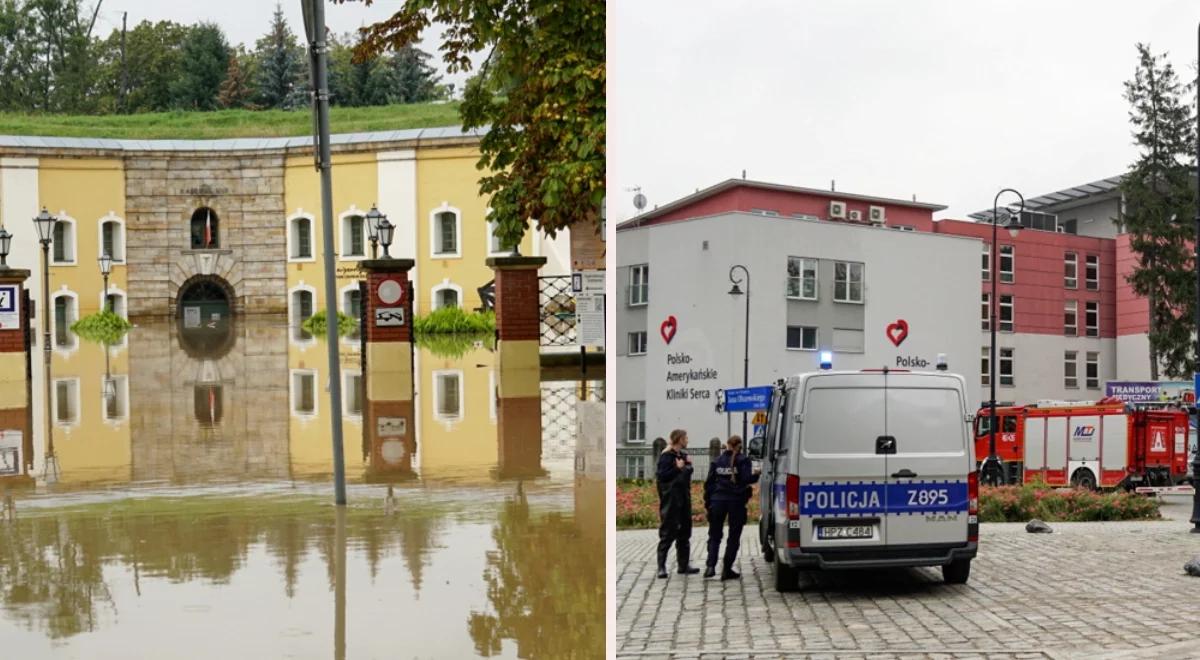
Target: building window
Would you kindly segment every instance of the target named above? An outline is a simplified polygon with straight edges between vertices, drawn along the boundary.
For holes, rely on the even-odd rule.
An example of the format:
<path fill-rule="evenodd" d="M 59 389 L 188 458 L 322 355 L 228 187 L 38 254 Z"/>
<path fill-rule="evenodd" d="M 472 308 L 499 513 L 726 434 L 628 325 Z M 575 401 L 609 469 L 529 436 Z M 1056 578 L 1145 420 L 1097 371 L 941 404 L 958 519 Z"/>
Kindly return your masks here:
<path fill-rule="evenodd" d="M 647 305 L 648 301 L 648 286 L 649 268 L 648 264 L 644 264 L 631 267 L 628 294 L 628 301 L 629 306 Z"/>
<path fill-rule="evenodd" d="M 108 254 L 114 262 L 120 263 L 124 261 L 124 246 L 123 225 L 119 220 L 113 219 L 102 220 L 100 225 L 101 235 L 101 255 Z"/>
<path fill-rule="evenodd" d="M 1014 332 L 1014 303 L 1012 295 L 999 295 L 999 318 L 998 329 L 1002 332 Z"/>
<path fill-rule="evenodd" d="M 356 284 L 353 284 L 342 290 L 342 313 L 356 321 L 353 330 L 347 335 L 347 339 L 355 339 L 360 337 L 360 331 L 362 323 L 362 317 L 363 311 L 361 301 L 361 292 Z"/>
<path fill-rule="evenodd" d="M 1066 351 L 1064 355 L 1064 387 L 1071 389 L 1078 389 L 1077 364 L 1077 351 Z"/>
<path fill-rule="evenodd" d="M 292 389 L 291 396 L 293 413 L 303 416 L 311 416 L 316 414 L 317 406 L 315 371 L 307 370 L 292 370 Z"/>
<path fill-rule="evenodd" d="M 432 292 L 433 304 L 434 310 L 446 307 L 461 307 L 461 288 L 444 280 L 443 283 L 433 288 Z"/>
<path fill-rule="evenodd" d="M 351 259 L 364 258 L 366 254 L 365 248 L 367 236 L 365 217 L 355 214 L 342 217 L 341 253 L 340 257 L 344 259 Z"/>
<path fill-rule="evenodd" d="M 431 214 L 432 228 L 431 235 L 433 256 L 443 258 L 461 256 L 459 239 L 461 214 L 458 210 L 444 204 Z"/>
<path fill-rule="evenodd" d="M 193 388 L 193 413 L 196 420 L 202 427 L 211 428 L 220 422 L 223 415 L 223 387 L 219 385 L 211 385 L 195 384 Z"/>
<path fill-rule="evenodd" d="M 219 216 L 209 207 L 200 207 L 193 212 L 190 222 L 191 249 L 216 249 L 220 247 Z"/>
<path fill-rule="evenodd" d="M 1099 337 L 1099 314 L 1097 301 L 1089 301 L 1085 303 L 1085 325 L 1087 337 Z"/>
<path fill-rule="evenodd" d="M 817 272 L 818 264 L 816 259 L 797 257 L 788 257 L 787 297 L 805 300 L 818 300 L 818 276 Z"/>
<path fill-rule="evenodd" d="M 291 299 L 291 324 L 293 328 L 293 338 L 297 341 L 307 341 L 313 338 L 303 327 L 303 323 L 314 314 L 314 295 L 311 290 L 299 289 L 292 292 Z"/>
<path fill-rule="evenodd" d="M 1064 302 L 1064 336 L 1077 336 L 1078 332 L 1077 306 L 1077 301 L 1073 300 L 1069 300 Z"/>
<path fill-rule="evenodd" d="M 1086 352 L 1086 387 L 1089 389 L 1100 389 L 1099 364 L 1099 352 Z"/>
<path fill-rule="evenodd" d="M 490 256 L 501 255 L 508 255 L 511 251 L 511 246 L 506 246 L 500 236 L 497 235 L 498 224 L 488 220 L 488 252 Z"/>
<path fill-rule="evenodd" d="M 628 332 L 628 355 L 645 355 L 647 347 L 647 331 Z"/>
<path fill-rule="evenodd" d="M 312 219 L 307 217 L 295 217 L 290 222 L 290 241 L 291 245 L 290 258 L 296 260 L 313 258 L 312 239 Z"/>
<path fill-rule="evenodd" d="M 343 372 L 344 408 L 344 413 L 349 416 L 361 417 L 363 410 L 364 391 L 363 386 L 363 378 L 361 372 Z"/>
<path fill-rule="evenodd" d="M 1014 386 L 1015 382 L 1015 369 L 1014 348 L 999 348 L 998 370 L 999 372 L 999 385 L 1004 386 Z"/>
<path fill-rule="evenodd" d="M 637 402 L 627 402 L 625 411 L 626 415 L 624 424 L 623 437 L 626 443 L 645 443 L 645 402 L 639 401 Z"/>
<path fill-rule="evenodd" d="M 104 421 L 117 421 L 124 420 L 128 414 L 128 380 L 125 375 L 111 376 L 113 384 L 113 396 L 104 396 L 104 378 L 101 379 L 102 405 Z"/>
<path fill-rule="evenodd" d="M 79 379 L 61 379 L 54 381 L 54 398 L 53 403 L 55 423 L 59 425 L 73 425 L 79 422 Z"/>
<path fill-rule="evenodd" d="M 61 349 L 70 349 L 76 347 L 76 336 L 69 328 L 78 318 L 78 302 L 75 295 L 68 293 L 60 293 L 53 296 L 54 316 L 53 328 L 54 332 L 54 347 Z"/>
<path fill-rule="evenodd" d="M 1077 289 L 1078 254 L 1074 252 L 1066 252 L 1064 255 L 1064 286 L 1069 289 Z"/>
<path fill-rule="evenodd" d="M 786 348 L 789 350 L 817 350 L 818 344 L 818 332 L 816 327 L 804 326 L 787 326 L 786 337 Z"/>
<path fill-rule="evenodd" d="M 1096 255 L 1086 255 L 1085 260 L 1085 280 L 1087 290 L 1099 290 L 1098 282 L 1099 257 Z"/>
<path fill-rule="evenodd" d="M 984 292 L 981 296 L 981 318 L 982 330 L 987 331 L 990 329 L 990 316 L 991 312 L 990 303 L 990 294 Z"/>
<path fill-rule="evenodd" d="M 624 478 L 635 479 L 646 479 L 646 456 L 636 456 L 628 455 L 624 457 Z"/>
<path fill-rule="evenodd" d="M 988 244 L 984 244 L 982 251 L 982 267 L 981 271 L 982 279 L 985 283 L 990 280 L 990 274 L 991 246 Z"/>
<path fill-rule="evenodd" d="M 981 384 L 985 386 L 990 385 L 990 351 L 988 346 L 982 347 L 981 372 Z"/>
<path fill-rule="evenodd" d="M 999 251 L 999 281 L 1002 283 L 1012 283 L 1014 280 L 1014 266 L 1015 258 L 1013 245 L 1001 245 Z"/>
<path fill-rule="evenodd" d="M 461 371 L 443 371 L 434 373 L 435 397 L 435 419 L 443 421 L 459 421 L 463 415 L 462 404 L 463 384 Z"/>
<path fill-rule="evenodd" d="M 60 218 L 54 225 L 52 233 L 52 264 L 68 265 L 76 263 L 75 250 L 76 235 L 75 224 L 72 220 Z"/>
<path fill-rule="evenodd" d="M 855 262 L 834 262 L 834 302 L 862 303 L 864 299 L 863 292 L 863 264 Z"/>

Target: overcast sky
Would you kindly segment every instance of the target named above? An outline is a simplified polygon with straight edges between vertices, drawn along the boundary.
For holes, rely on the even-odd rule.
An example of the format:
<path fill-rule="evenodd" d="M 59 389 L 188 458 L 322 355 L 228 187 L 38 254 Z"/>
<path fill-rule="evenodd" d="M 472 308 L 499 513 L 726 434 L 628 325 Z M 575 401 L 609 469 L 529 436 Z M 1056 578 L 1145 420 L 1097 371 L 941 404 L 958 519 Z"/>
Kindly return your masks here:
<path fill-rule="evenodd" d="M 991 204 L 996 191 L 1011 186 L 1030 197 L 1122 173 L 1135 157 L 1122 82 L 1132 77 L 1136 62 L 1135 43 L 1148 41 L 1156 52 L 1166 50 L 1181 77 L 1194 80 L 1200 3 L 1193 0 L 1093 1 L 829 0 L 732 2 L 717 0 L 619 0 L 608 3 L 608 216 L 619 221 L 635 215 L 628 187 L 640 185 L 653 207 L 746 171 L 750 179 L 827 189 L 834 178 L 840 191 L 934 202 L 951 207 L 935 217 L 962 217 Z"/>
<path fill-rule="evenodd" d="M 128 28 L 144 20 L 154 22 L 165 20 L 188 24 L 203 21 L 220 25 L 231 44 L 243 44 L 252 49 L 255 41 L 267 32 L 276 4 L 275 0 L 206 0 L 202 2 L 184 2 L 176 0 L 103 0 L 94 33 L 103 39 L 114 29 L 121 29 L 122 12 L 128 12 Z M 339 4 L 326 2 L 326 22 L 330 29 L 339 34 L 349 32 L 391 16 L 403 3 L 399 0 L 377 0 L 369 8 L 362 1 Z M 429 62 L 443 75 L 443 82 L 456 82 L 456 90 L 460 90 L 466 75 L 447 76 L 438 48 L 440 41 L 440 29 L 426 30 L 420 47 L 433 56 Z M 302 43 L 304 31 L 300 0 L 287 0 L 280 3 L 291 29 Z M 85 0 L 85 6 L 94 8 L 96 0 Z"/>

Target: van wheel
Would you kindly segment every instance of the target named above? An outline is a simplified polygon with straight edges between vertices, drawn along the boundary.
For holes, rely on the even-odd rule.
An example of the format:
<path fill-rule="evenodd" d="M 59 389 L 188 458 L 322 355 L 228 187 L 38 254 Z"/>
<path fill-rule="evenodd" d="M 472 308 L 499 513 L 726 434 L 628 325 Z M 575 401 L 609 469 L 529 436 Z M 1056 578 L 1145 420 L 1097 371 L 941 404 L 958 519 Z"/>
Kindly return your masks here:
<path fill-rule="evenodd" d="M 775 558 L 775 551 L 773 545 L 773 539 L 769 533 L 760 534 L 760 542 L 763 559 L 768 563 L 774 562 Z M 768 521 L 768 530 L 773 524 Z"/>
<path fill-rule="evenodd" d="M 1083 468 L 1076 471 L 1073 475 L 1071 480 L 1072 486 L 1083 488 L 1089 490 L 1096 490 L 1097 484 L 1095 476 L 1090 469 Z"/>
<path fill-rule="evenodd" d="M 776 591 L 781 593 L 795 591 L 798 586 L 799 577 L 797 569 L 786 565 L 777 561 L 773 563 L 774 569 L 775 587 Z"/>
<path fill-rule="evenodd" d="M 969 579 L 971 559 L 960 559 L 954 560 L 949 564 L 943 565 L 942 570 L 945 584 L 965 584 Z"/>

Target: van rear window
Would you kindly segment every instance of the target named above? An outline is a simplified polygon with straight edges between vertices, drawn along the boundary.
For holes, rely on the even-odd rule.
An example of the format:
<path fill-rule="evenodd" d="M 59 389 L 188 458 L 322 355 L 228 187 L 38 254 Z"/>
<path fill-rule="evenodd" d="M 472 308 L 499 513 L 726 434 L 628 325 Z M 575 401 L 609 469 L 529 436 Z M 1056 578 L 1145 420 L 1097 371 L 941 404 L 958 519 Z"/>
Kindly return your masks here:
<path fill-rule="evenodd" d="M 889 387 L 888 392 L 887 428 L 888 434 L 896 438 L 897 453 L 960 453 L 964 451 L 966 441 L 965 424 L 959 393 L 951 389 Z"/>
<path fill-rule="evenodd" d="M 809 454 L 874 454 L 876 450 L 876 438 L 883 433 L 884 412 L 883 390 L 879 388 L 815 388 L 808 391 L 802 430 L 802 452 Z"/>

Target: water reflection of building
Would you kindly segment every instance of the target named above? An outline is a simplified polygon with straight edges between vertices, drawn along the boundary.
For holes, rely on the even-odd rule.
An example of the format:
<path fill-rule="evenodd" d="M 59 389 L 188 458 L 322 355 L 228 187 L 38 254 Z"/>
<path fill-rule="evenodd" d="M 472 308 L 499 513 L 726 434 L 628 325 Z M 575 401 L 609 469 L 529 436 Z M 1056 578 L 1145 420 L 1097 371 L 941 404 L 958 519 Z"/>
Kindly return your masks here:
<path fill-rule="evenodd" d="M 102 482 L 124 482 L 131 479 L 131 444 L 132 432 L 130 398 L 130 348 L 127 340 L 108 348 L 101 344 L 83 341 L 71 334 L 71 349 L 54 351 L 51 366 L 51 419 L 54 426 L 54 449 L 59 472 L 58 479 L 65 483 Z M 107 373 L 114 382 L 113 397 L 104 397 L 104 380 Z M 34 414 L 35 420 L 45 419 L 42 414 Z M 36 390 L 35 400 L 40 402 L 40 391 Z"/>

